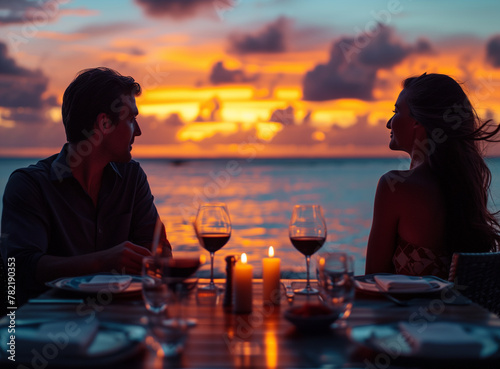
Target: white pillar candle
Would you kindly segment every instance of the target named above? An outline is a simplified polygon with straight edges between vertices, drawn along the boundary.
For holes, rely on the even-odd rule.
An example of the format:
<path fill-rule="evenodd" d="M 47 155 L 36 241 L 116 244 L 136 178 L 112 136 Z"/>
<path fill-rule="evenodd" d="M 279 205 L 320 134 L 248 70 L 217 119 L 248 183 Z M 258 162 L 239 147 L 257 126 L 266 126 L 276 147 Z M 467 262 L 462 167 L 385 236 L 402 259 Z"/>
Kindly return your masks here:
<path fill-rule="evenodd" d="M 263 259 L 262 268 L 263 272 L 263 303 L 267 304 L 271 303 L 275 305 L 280 305 L 280 259 L 275 257 L 274 256 L 274 250 L 273 246 L 269 246 L 268 257 Z"/>
<path fill-rule="evenodd" d="M 245 253 L 243 253 L 239 261 L 235 265 L 233 271 L 233 309 L 235 313 L 252 313 L 252 287 L 253 267 L 247 263 L 247 257 Z"/>

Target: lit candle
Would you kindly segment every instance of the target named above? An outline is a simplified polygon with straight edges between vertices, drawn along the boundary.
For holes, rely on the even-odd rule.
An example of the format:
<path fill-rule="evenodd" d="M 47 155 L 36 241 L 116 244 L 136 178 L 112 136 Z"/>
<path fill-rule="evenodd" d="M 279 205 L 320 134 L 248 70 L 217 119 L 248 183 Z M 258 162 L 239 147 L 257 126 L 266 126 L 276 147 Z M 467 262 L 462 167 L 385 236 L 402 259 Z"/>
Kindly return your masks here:
<path fill-rule="evenodd" d="M 280 301 L 280 259 L 274 257 L 274 250 L 273 246 L 269 246 L 268 257 L 263 259 L 263 300 L 264 304 L 271 303 L 275 305 L 279 305 Z"/>
<path fill-rule="evenodd" d="M 245 253 L 243 253 L 239 261 L 235 264 L 233 271 L 233 309 L 235 313 L 251 313 L 252 309 L 252 287 L 253 267 L 247 263 L 247 257 Z"/>

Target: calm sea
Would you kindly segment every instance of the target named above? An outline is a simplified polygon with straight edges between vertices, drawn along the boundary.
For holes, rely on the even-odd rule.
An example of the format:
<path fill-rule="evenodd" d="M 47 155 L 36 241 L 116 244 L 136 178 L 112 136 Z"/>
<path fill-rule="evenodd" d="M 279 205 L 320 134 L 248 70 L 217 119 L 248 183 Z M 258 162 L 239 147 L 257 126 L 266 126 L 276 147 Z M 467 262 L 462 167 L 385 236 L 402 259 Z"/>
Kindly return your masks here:
<path fill-rule="evenodd" d="M 231 238 L 224 248 L 215 253 L 216 275 L 223 276 L 225 272 L 224 256 L 246 252 L 257 276 L 261 276 L 261 259 L 266 256 L 269 245 L 275 246 L 277 257 L 281 258 L 283 277 L 305 277 L 305 257 L 294 249 L 288 238 L 288 225 L 293 205 L 301 203 L 317 203 L 323 207 L 328 229 L 327 241 L 321 250 L 340 250 L 355 256 L 355 272 L 361 275 L 364 271 L 366 245 L 371 225 L 374 195 L 378 179 L 384 173 L 392 169 L 408 169 L 409 160 L 403 159 L 258 159 L 250 161 L 243 159 L 196 160 L 178 161 L 163 159 L 139 159 L 147 174 L 159 213 L 166 227 L 169 239 L 175 249 L 196 249 L 198 245 L 190 220 L 195 216 L 199 202 L 220 201 L 227 203 L 233 226 Z M 0 160 L 0 190 L 2 194 L 9 175 L 14 169 L 34 163 L 35 159 L 4 159 Z M 493 174 L 492 196 L 494 201 L 490 206 L 495 210 L 500 209 L 500 158 L 492 158 L 487 160 Z M 208 262 L 200 271 L 202 275 L 208 275 L 210 266 Z"/>

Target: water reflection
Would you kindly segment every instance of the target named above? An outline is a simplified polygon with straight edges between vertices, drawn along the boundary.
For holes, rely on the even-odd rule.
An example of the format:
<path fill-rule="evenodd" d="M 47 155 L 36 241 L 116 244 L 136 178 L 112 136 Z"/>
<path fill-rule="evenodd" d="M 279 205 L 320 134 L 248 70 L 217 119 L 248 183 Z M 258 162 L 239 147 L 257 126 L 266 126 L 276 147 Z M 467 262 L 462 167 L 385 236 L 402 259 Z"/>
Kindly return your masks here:
<path fill-rule="evenodd" d="M 328 238 L 324 248 L 348 252 L 356 257 L 356 274 L 363 274 L 366 244 L 371 223 L 373 200 L 378 178 L 396 164 L 390 160 L 298 160 L 255 160 L 249 163 L 244 160 L 213 160 L 189 161 L 180 166 L 172 165 L 168 160 L 144 160 L 140 162 L 147 173 L 158 210 L 167 230 L 169 239 L 173 246 L 192 247 L 199 247 L 189 219 L 195 216 L 199 202 L 216 201 L 226 202 L 233 225 L 232 239 L 217 254 L 215 260 L 215 275 L 221 277 L 225 274 L 224 256 L 247 253 L 254 268 L 254 277 L 261 277 L 261 259 L 265 257 L 269 246 L 274 245 L 277 257 L 282 259 L 282 274 L 287 277 L 305 277 L 305 267 L 302 255 L 293 248 L 288 237 L 288 225 L 293 205 L 300 203 L 317 203 L 323 206 L 328 229 Z M 209 264 L 200 269 L 201 275 L 209 276 Z"/>

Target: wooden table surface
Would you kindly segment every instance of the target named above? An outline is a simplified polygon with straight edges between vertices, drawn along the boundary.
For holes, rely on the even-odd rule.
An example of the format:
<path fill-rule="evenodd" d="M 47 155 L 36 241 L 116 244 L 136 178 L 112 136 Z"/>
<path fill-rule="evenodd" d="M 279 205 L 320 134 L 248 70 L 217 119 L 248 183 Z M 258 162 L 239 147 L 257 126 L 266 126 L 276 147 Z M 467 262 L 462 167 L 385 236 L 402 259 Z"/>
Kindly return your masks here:
<path fill-rule="evenodd" d="M 444 363 L 413 360 L 409 363 L 396 355 L 391 358 L 354 343 L 349 338 L 349 330 L 327 330 L 322 333 L 302 333 L 284 318 L 284 312 L 292 306 L 303 304 L 307 297 L 296 295 L 291 306 L 284 295 L 279 306 L 263 305 L 261 295 L 263 283 L 259 280 L 253 280 L 253 310 L 251 314 L 234 314 L 222 306 L 223 295 L 214 305 L 200 300 L 196 292 L 192 293 L 184 304 L 183 317 L 196 318 L 197 324 L 188 330 L 188 337 L 182 354 L 175 358 L 160 358 L 151 347 L 145 344 L 142 352 L 119 363 L 106 367 L 129 368 L 290 368 L 388 368 L 405 366 L 420 367 L 444 367 Z M 410 306 L 399 306 L 385 298 L 357 295 L 351 316 L 347 320 L 349 327 L 371 324 L 403 321 L 430 322 L 445 320 L 455 320 L 491 326 L 500 329 L 500 319 L 475 304 L 463 305 L 445 305 L 440 298 L 429 299 Z M 81 296 L 69 295 L 64 292 L 51 290 L 41 296 L 48 298 L 64 296 L 68 298 L 83 298 L 83 304 L 44 304 L 28 303 L 16 311 L 17 324 L 30 319 L 44 318 L 58 320 L 85 319 L 89 321 L 96 318 L 103 322 L 119 322 L 131 324 L 143 324 L 147 313 L 140 295 L 125 298 L 107 295 Z M 500 367 L 500 362 L 490 363 L 451 362 L 451 367 L 457 367 L 461 364 L 471 368 L 476 364 L 486 367 Z M 47 368 L 53 367 L 49 359 Z"/>

